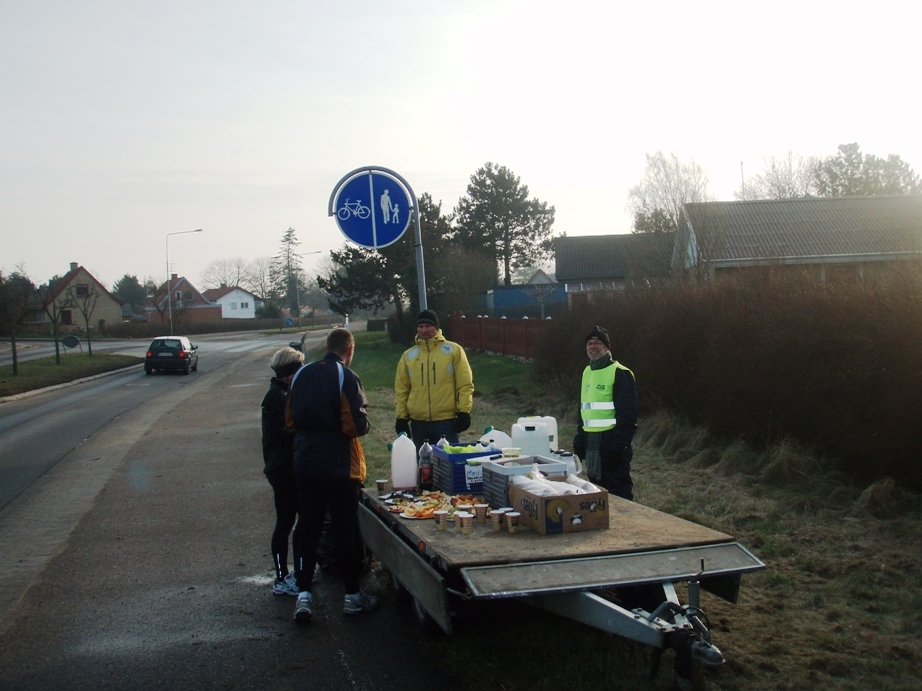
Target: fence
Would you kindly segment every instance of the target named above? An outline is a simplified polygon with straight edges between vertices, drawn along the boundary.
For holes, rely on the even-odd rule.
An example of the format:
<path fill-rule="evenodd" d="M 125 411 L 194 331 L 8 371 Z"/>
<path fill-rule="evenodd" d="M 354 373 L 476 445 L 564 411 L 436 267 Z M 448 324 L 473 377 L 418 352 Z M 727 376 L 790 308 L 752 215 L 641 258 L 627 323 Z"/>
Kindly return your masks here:
<path fill-rule="evenodd" d="M 448 327 L 451 339 L 464 347 L 469 348 L 528 358 L 534 357 L 537 344 L 548 325 L 547 320 L 531 319 L 512 319 L 483 317 L 469 318 L 453 316 L 449 319 Z"/>

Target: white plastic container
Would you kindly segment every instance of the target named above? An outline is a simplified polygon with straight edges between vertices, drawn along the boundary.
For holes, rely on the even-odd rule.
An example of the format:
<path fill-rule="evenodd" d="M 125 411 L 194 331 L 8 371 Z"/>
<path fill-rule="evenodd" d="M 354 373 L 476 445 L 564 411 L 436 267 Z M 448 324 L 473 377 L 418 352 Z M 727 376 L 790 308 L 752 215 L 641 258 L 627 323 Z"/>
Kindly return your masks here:
<path fill-rule="evenodd" d="M 559 449 L 558 431 L 558 425 L 556 419 L 551 416 L 530 416 L 526 417 L 520 417 L 517 422 L 520 425 L 532 425 L 544 423 L 546 427 L 549 440 L 549 447 L 551 451 L 555 451 Z"/>
<path fill-rule="evenodd" d="M 520 448 L 522 456 L 542 456 L 546 457 L 550 455 L 550 449 L 549 438 L 546 424 L 542 421 L 537 421 L 524 424 L 513 424 L 511 437 L 513 445 Z"/>
<path fill-rule="evenodd" d="M 489 445 L 492 441 L 498 449 L 502 449 L 512 446 L 512 442 L 510 436 L 504 432 L 491 428 L 482 435 L 479 441 L 485 444 Z"/>
<path fill-rule="evenodd" d="M 417 457 L 415 445 L 412 440 L 402 432 L 391 445 L 391 482 L 394 490 L 403 490 L 415 487 L 417 483 Z"/>

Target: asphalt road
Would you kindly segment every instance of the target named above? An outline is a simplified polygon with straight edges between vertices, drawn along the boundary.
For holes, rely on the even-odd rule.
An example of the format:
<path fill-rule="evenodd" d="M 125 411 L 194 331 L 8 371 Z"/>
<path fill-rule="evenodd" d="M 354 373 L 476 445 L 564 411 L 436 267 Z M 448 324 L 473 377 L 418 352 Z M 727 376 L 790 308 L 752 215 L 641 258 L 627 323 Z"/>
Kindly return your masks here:
<path fill-rule="evenodd" d="M 19 433 L 34 439 L 19 461 L 27 466 L 43 442 L 94 420 L 95 430 L 74 446 L 74 439 L 62 442 L 56 454 L 70 446 L 55 463 L 51 452 L 46 469 L 0 511 L 0 689 L 413 689 L 434 675 L 441 690 L 457 688 L 450 675 L 441 670 L 432 646 L 441 646 L 416 627 L 408 607 L 397 604 L 386 589 L 386 575 L 375 568 L 365 576 L 368 589 L 384 594 L 382 610 L 351 618 L 342 615 L 342 584 L 335 574 L 325 573 L 318 589 L 313 623 L 300 627 L 291 620 L 295 599 L 272 595 L 269 541 L 274 520 L 271 490 L 262 473 L 257 412 L 271 373 L 267 364 L 272 351 L 285 343 L 271 339 L 226 346 L 202 344 L 200 371 L 189 376 L 146 376 L 140 371 L 17 402 L 17 408 L 0 407 L 0 447 Z M 61 422 L 71 408 L 89 416 Z M 21 417 L 7 424 L 7 415 Z"/>

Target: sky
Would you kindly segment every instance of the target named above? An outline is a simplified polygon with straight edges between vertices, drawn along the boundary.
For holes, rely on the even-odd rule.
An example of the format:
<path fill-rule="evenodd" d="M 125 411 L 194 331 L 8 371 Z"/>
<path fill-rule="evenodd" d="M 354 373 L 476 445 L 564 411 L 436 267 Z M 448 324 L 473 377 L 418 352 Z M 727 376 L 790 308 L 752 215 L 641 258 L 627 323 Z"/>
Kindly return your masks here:
<path fill-rule="evenodd" d="M 447 214 L 459 203 L 473 174 L 488 161 L 508 167 L 536 198 L 556 208 L 555 232 L 575 236 L 631 232 L 628 192 L 643 176 L 646 155 L 662 150 L 703 166 L 717 200 L 732 200 L 742 178 L 762 171 L 764 159 L 785 154 L 832 156 L 838 145 L 856 141 L 865 153 L 899 156 L 922 173 L 922 141 L 916 120 L 919 106 L 917 28 L 906 2 L 659 2 L 631 3 L 529 0 L 270 0 L 250 1 L 0 0 L 0 272 L 22 267 L 38 283 L 81 263 L 109 288 L 124 274 L 165 279 L 168 249 L 170 269 L 200 286 L 203 271 L 211 261 L 275 255 L 287 227 L 295 228 L 303 252 L 322 251 L 302 258 L 308 271 L 347 241 L 326 210 L 334 186 L 349 170 L 374 165 L 397 171 L 418 195 L 428 192 Z M 166 237 L 202 227 L 203 233 Z"/>

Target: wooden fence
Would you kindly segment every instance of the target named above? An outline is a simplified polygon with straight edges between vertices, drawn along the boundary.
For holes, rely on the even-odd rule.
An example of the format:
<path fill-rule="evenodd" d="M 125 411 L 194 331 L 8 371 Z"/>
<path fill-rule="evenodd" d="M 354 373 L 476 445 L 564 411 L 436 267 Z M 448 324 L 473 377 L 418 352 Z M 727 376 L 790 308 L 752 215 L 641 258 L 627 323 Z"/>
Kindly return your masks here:
<path fill-rule="evenodd" d="M 539 339 L 548 325 L 547 320 L 531 319 L 511 319 L 482 317 L 468 318 L 453 316 L 449 320 L 448 329 L 451 339 L 464 347 L 509 355 L 531 358 L 535 356 L 535 348 Z"/>

